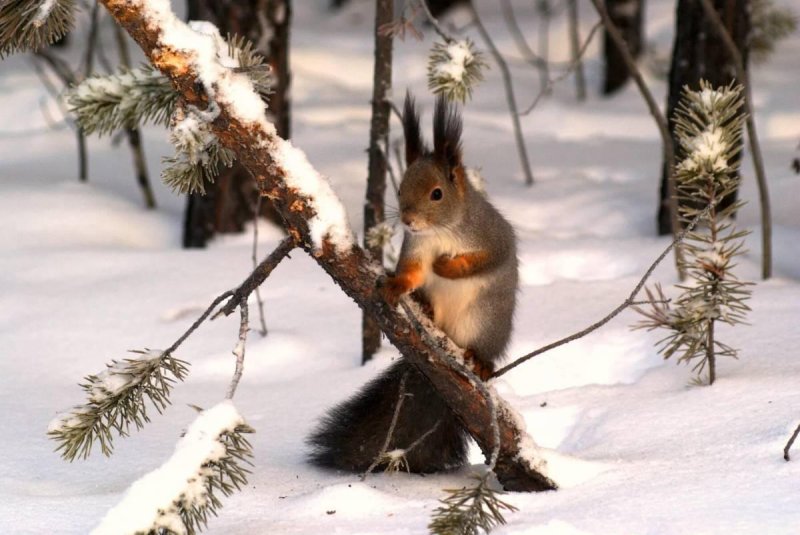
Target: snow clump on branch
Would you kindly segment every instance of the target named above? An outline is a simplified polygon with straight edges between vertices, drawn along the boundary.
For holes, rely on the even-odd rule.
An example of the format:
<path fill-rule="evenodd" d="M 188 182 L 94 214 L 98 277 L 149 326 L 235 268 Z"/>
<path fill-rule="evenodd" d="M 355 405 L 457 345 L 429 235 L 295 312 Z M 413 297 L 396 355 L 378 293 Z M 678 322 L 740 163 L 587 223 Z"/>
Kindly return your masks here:
<path fill-rule="evenodd" d="M 161 533 L 187 534 L 196 532 L 221 504 L 215 490 L 227 496 L 246 483 L 246 471 L 237 462 L 248 462 L 252 454 L 250 445 L 240 434 L 252 432 L 231 401 L 226 400 L 199 415 L 176 446 L 175 451 L 168 461 L 132 484 L 120 503 L 110 510 L 91 534 L 96 535 L 114 534 Z"/>

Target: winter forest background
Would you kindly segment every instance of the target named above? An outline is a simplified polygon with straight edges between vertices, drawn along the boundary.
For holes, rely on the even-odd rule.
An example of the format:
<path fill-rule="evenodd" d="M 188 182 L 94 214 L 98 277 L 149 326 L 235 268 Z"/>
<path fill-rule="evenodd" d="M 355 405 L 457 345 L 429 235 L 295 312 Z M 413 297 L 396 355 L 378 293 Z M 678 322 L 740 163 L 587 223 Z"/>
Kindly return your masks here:
<path fill-rule="evenodd" d="M 178 17 L 213 21 L 225 34 L 243 35 L 272 68 L 269 73 L 242 40 L 232 49 L 208 37 L 209 25 L 194 25 L 192 32 L 219 46 L 217 59 L 196 65 L 205 73 L 233 71 L 263 93 L 276 131 L 305 153 L 313 169 L 284 148 L 285 178 L 306 193 L 329 231 L 349 226 L 372 253 L 392 269 L 402 232 L 379 222 L 397 206 L 393 184 L 402 177 L 400 124 L 393 110 L 409 89 L 423 108 L 423 130 L 428 134 L 435 91 L 464 101 L 464 158 L 518 234 L 521 283 L 515 329 L 506 364 L 623 310 L 592 332 L 526 361 L 491 382 L 494 396 L 522 417 L 495 416 L 507 429 L 526 431 L 539 447 L 520 439 L 514 459 L 547 461 L 533 466 L 558 486 L 556 491 L 495 494 L 513 508 L 487 524 L 495 534 L 577 534 L 796 533 L 800 446 L 786 447 L 800 421 L 800 329 L 800 130 L 798 6 L 790 0 L 519 0 L 459 2 L 234 0 L 172 2 Z M 174 533 L 426 533 L 450 489 L 473 488 L 476 473 L 498 492 L 505 474 L 488 475 L 481 448 L 474 444 L 470 467 L 441 475 L 373 472 L 366 477 L 317 469 L 307 464 L 304 439 L 327 408 L 348 397 L 400 354 L 384 337 L 376 351 L 380 326 L 405 321 L 400 315 L 363 313 L 322 268 L 336 253 L 293 249 L 249 298 L 249 325 L 228 294 L 230 313 L 205 322 L 175 349 L 164 354 L 221 293 L 240 286 L 259 262 L 288 242 L 279 222 L 290 210 L 280 192 L 259 201 L 255 181 L 217 139 L 184 99 L 204 84 L 181 85 L 183 102 L 155 70 L 91 80 L 145 64 L 146 56 L 101 4 L 131 11 L 155 9 L 152 20 L 165 21 L 165 2 L 16 1 L 0 2 L 0 319 L 0 533 L 128 533 L 149 514 Z M 107 426 L 89 450 L 75 429 L 100 405 L 132 423 L 125 438 Z M 655 268 L 641 293 L 630 294 L 686 223 L 693 229 L 680 246 L 686 278 L 681 282 L 672 251 Z M 152 402 L 115 404 L 126 391 L 165 399 L 157 374 L 181 376 L 157 411 Z M 262 113 L 257 96 L 247 91 L 231 107 L 233 118 Z M 711 83 L 686 104 L 693 113 L 675 115 L 683 84 L 699 91 L 701 78 Z M 50 46 L 39 36 L 60 34 L 73 7 L 76 19 L 65 39 Z M 637 65 L 633 75 L 609 28 L 616 27 Z M 314 170 L 326 177 L 347 211 L 343 214 Z M 113 123 L 100 123 L 105 108 L 122 103 Z M 716 340 L 715 367 L 709 376 L 707 340 Z M 172 36 L 194 47 L 195 40 L 175 23 Z M 233 485 L 206 495 L 220 473 Z M 213 185 L 206 180 L 210 161 L 221 162 Z M 231 383 L 237 358 L 245 360 L 241 381 Z M 162 470 L 128 492 L 133 482 L 163 465 Z M 332 270 L 342 288 L 355 282 Z M 679 197 L 671 203 L 671 175 Z M 741 122 L 747 105 L 753 124 Z M 751 127 L 761 147 L 753 150 Z"/>

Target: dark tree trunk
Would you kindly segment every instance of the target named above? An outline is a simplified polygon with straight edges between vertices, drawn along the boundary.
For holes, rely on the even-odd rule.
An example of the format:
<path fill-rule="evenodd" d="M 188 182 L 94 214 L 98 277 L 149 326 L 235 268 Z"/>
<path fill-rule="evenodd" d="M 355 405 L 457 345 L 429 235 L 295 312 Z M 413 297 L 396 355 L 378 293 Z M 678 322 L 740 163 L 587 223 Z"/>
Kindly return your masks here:
<path fill-rule="evenodd" d="M 643 17 L 644 9 L 644 0 L 605 0 L 606 7 L 612 20 L 620 31 L 632 55 L 636 58 L 642 53 L 644 41 Z M 605 67 L 603 93 L 607 95 L 613 93 L 622 87 L 631 75 L 620 52 L 606 30 L 604 37 L 604 47 Z"/>
<path fill-rule="evenodd" d="M 254 44 L 257 51 L 264 55 L 272 68 L 275 79 L 274 92 L 270 95 L 268 106 L 278 133 L 283 138 L 290 138 L 290 104 L 289 97 L 290 75 L 288 54 L 289 50 L 289 33 L 291 18 L 291 0 L 188 0 L 188 15 L 190 19 L 199 19 L 211 21 L 218 26 L 223 37 L 228 34 L 244 36 Z M 255 203 L 258 192 L 252 177 L 239 163 L 230 168 L 222 168 L 214 184 L 206 185 L 206 195 L 188 194 L 185 216 L 183 245 L 188 248 L 202 248 L 217 233 L 241 232 L 246 222 L 252 220 Z M 265 211 L 269 209 L 267 203 L 263 203 Z"/>
<path fill-rule="evenodd" d="M 679 162 L 687 155 L 680 146 L 675 135 L 674 113 L 684 85 L 694 90 L 699 89 L 699 81 L 703 79 L 709 81 L 714 87 L 727 85 L 736 79 L 736 66 L 723 41 L 711 25 L 704 13 L 700 0 L 679 0 L 677 7 L 675 38 L 669 77 L 669 88 L 667 104 L 668 124 L 675 148 L 675 161 Z M 728 31 L 739 49 L 746 68 L 747 62 L 747 50 L 746 41 L 750 26 L 748 7 L 748 0 L 714 0 L 713 3 Z M 658 218 L 658 230 L 661 235 L 670 234 L 669 211 L 667 195 L 666 170 L 662 169 Z M 736 192 L 719 203 L 722 209 L 736 200 Z"/>
<path fill-rule="evenodd" d="M 391 108 L 387 99 L 392 80 L 392 36 L 379 34 L 380 27 L 393 21 L 393 0 L 378 0 L 376 3 L 374 69 L 372 104 L 372 113 L 368 154 L 368 169 L 367 186 L 364 213 L 364 246 L 377 261 L 383 263 L 383 247 L 379 245 L 370 246 L 367 241 L 367 234 L 370 229 L 383 222 L 385 218 L 384 201 L 386 186 L 387 162 L 386 150 L 388 146 L 389 124 Z M 365 310 L 362 315 L 362 362 L 367 363 L 380 347 L 381 333 L 380 329 L 371 315 Z"/>

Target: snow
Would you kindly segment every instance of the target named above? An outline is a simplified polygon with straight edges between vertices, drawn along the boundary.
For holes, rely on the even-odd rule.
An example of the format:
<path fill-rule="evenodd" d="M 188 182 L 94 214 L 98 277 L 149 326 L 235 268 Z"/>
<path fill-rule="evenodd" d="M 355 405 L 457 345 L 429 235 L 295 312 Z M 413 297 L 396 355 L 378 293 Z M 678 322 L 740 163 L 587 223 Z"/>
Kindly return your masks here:
<path fill-rule="evenodd" d="M 55 6 L 56 0 L 42 0 L 37 9 L 34 17 L 30 23 L 35 27 L 39 27 L 45 24 L 46 20 L 48 19 L 51 14 L 53 9 Z"/>
<path fill-rule="evenodd" d="M 96 447 L 89 459 L 63 462 L 46 434 L 48 421 L 85 398 L 77 383 L 131 347 L 168 347 L 219 293 L 240 283 L 251 270 L 251 234 L 219 238 L 204 252 L 179 248 L 183 201 L 155 180 L 158 211 L 144 211 L 126 146 L 90 138 L 90 182 L 77 183 L 74 135 L 69 129 L 50 131 L 40 107 L 61 118 L 24 56 L 12 56 L 0 67 L 0 380 L 0 534 L 88 534 L 122 498 L 133 482 L 167 460 L 196 414 L 189 404 L 211 408 L 224 398 L 232 375 L 239 319 L 236 314 L 204 324 L 175 355 L 192 363 L 186 381 L 175 385 L 171 406 L 129 437 L 115 441 L 114 455 L 105 459 Z M 541 494 L 510 493 L 502 498 L 520 508 L 492 533 L 500 535 L 712 534 L 794 534 L 799 524 L 800 443 L 794 446 L 792 462 L 782 460 L 782 449 L 800 419 L 798 324 L 800 317 L 800 179 L 788 168 L 798 144 L 796 73 L 800 33 L 779 45 L 774 59 L 754 70 L 756 113 L 772 195 L 776 278 L 755 285 L 747 327 L 720 325 L 720 339 L 740 349 L 739 360 L 720 359 L 714 387 L 691 386 L 691 368 L 660 359 L 654 344 L 661 335 L 628 328 L 640 318 L 629 310 L 590 336 L 537 357 L 492 383 L 494 388 L 523 419 L 560 490 Z M 607 101 L 596 95 L 601 75 L 599 39 L 590 46 L 586 65 L 591 97 L 579 105 L 569 78 L 522 123 L 537 181 L 532 188 L 523 187 L 499 72 L 491 68 L 464 112 L 464 153 L 467 166 L 481 166 L 488 196 L 514 224 L 519 238 L 522 281 L 510 355 L 518 356 L 594 323 L 621 302 L 668 240 L 653 235 L 661 149 L 657 130 L 633 85 Z M 321 471 L 306 464 L 304 437 L 327 408 L 345 398 L 389 364 L 398 353 L 384 347 L 373 363 L 360 367 L 360 312 L 309 256 L 298 251 L 279 265 L 262 288 L 270 334 L 248 336 L 246 368 L 234 403 L 253 428 L 254 466 L 244 489 L 226 499 L 204 534 L 422 534 L 445 488 L 461 488 L 483 469 L 481 453 L 473 451 L 472 466 L 453 473 L 422 476 L 373 473 L 362 483 L 358 475 Z M 346 206 L 351 229 L 361 230 L 372 77 L 371 3 L 354 0 L 346 11 L 332 16 L 321 1 L 295 4 L 293 35 L 293 141 Z M 433 98 L 426 90 L 427 42 L 396 42 L 395 98 L 409 87 L 427 112 L 423 123 L 428 139 Z M 751 161 L 745 153 L 741 197 L 748 202 L 737 218 L 737 227 L 753 230 L 735 272 L 743 280 L 759 281 L 760 229 Z M 670 53 L 673 3 L 654 2 L 647 7 L 647 36 L 662 56 Z M 160 156 L 172 154 L 164 128 L 146 127 L 143 140 L 152 177 L 158 176 Z M 477 6 L 501 49 L 512 58 L 516 52 L 499 15 L 484 1 Z M 512 60 L 515 88 L 523 104 L 537 94 L 537 72 Z M 552 19 L 551 55 L 558 61 L 569 57 L 562 16 Z M 258 249 L 263 257 L 281 241 L 283 233 L 261 222 Z M 670 257 L 654 273 L 667 292 L 677 282 Z M 520 20 L 534 20 L 534 5 L 520 1 L 513 4 Z M 665 82 L 645 72 L 659 102 L 665 102 Z M 588 8 L 582 11 L 584 34 L 594 21 Z"/>
<path fill-rule="evenodd" d="M 141 533 L 166 529 L 177 535 L 187 533 L 176 504 L 181 501 L 185 510 L 200 509 L 208 505 L 209 500 L 206 479 L 213 476 L 214 469 L 208 464 L 217 462 L 227 455 L 227 450 L 220 438 L 224 433 L 230 433 L 245 422 L 231 401 L 225 400 L 200 414 L 177 444 L 173 455 L 163 465 L 134 482 L 119 504 L 110 510 L 97 527 L 92 531 L 92 535 L 118 535 L 124 533 Z"/>
<path fill-rule="evenodd" d="M 439 76 L 449 77 L 454 82 L 461 83 L 464 75 L 467 69 L 467 65 L 473 60 L 473 55 L 470 49 L 470 44 L 465 40 L 449 43 L 445 50 L 448 57 L 449 61 L 437 64 L 435 73 Z"/>

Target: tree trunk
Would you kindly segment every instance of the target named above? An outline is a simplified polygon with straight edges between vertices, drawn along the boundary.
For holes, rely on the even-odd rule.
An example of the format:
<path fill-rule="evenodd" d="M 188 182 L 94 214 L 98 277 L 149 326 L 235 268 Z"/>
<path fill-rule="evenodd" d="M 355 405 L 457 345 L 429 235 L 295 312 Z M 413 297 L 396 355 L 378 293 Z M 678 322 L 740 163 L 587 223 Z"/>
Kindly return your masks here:
<path fill-rule="evenodd" d="M 376 4 L 374 70 L 372 102 L 372 113 L 368 154 L 368 172 L 366 196 L 364 210 L 364 246 L 377 262 L 383 264 L 383 246 L 379 244 L 370 245 L 367 238 L 369 230 L 385 220 L 384 199 L 386 189 L 387 155 L 390 113 L 391 109 L 387 98 L 391 88 L 392 74 L 392 37 L 388 35 L 381 35 L 379 29 L 393 20 L 393 0 L 378 0 Z M 381 335 L 380 329 L 371 316 L 364 311 L 362 318 L 362 363 L 370 360 L 380 347 Z"/>
<path fill-rule="evenodd" d="M 232 150 L 240 162 L 257 178 L 262 194 L 268 197 L 281 216 L 287 231 L 358 305 L 374 316 L 381 329 L 404 356 L 426 376 L 476 440 L 488 458 L 497 446 L 498 456 L 495 472 L 501 484 L 509 490 L 526 491 L 556 489 L 556 484 L 543 472 L 544 464 L 534 457 L 536 452 L 519 419 L 498 395 L 490 395 L 476 385 L 452 357 L 463 357 L 463 351 L 457 352 L 442 339 L 435 339 L 436 331 L 423 336 L 405 313 L 388 306 L 376 287 L 382 270 L 359 246 L 340 236 L 338 246 L 329 240 L 330 235 L 312 237 L 310 220 L 320 211 L 338 213 L 338 209 L 329 209 L 330 198 L 321 204 L 292 181 L 291 174 L 276 161 L 276 155 L 292 150 L 271 128 L 264 127 L 260 121 L 243 121 L 231 102 L 219 101 L 219 115 L 209 125 L 222 144 Z M 152 64 L 168 77 L 187 103 L 205 110 L 209 104 L 204 92 L 195 91 L 198 81 L 191 66 L 195 51 L 162 46 L 162 28 L 152 22 L 163 19 L 164 15 L 153 13 L 148 3 L 131 3 L 126 0 L 100 0 L 139 44 Z M 330 188 L 312 173 L 303 180 L 320 181 L 310 186 L 312 190 Z M 231 82 L 220 78 L 218 82 L 223 91 L 232 91 Z M 345 230 L 336 226 L 337 235 Z"/>
<path fill-rule="evenodd" d="M 675 148 L 675 163 L 680 162 L 686 155 L 678 142 L 675 132 L 674 111 L 680 99 L 682 88 L 686 86 L 693 90 L 699 89 L 699 81 L 703 79 L 708 81 L 714 86 L 723 86 L 729 84 L 736 79 L 736 66 L 722 39 L 710 24 L 699 0 L 679 0 L 677 7 L 675 38 L 669 77 L 667 112 L 669 128 Z M 740 52 L 746 68 L 747 62 L 747 50 L 746 41 L 750 25 L 748 6 L 748 0 L 714 0 L 714 5 Z M 666 170 L 662 168 L 662 175 L 658 216 L 658 230 L 660 235 L 670 234 L 669 211 L 667 195 Z M 725 208 L 736 200 L 736 192 L 720 202 L 720 208 Z"/>
<path fill-rule="evenodd" d="M 228 34 L 244 36 L 253 43 L 257 51 L 264 55 L 272 69 L 275 80 L 274 92 L 268 97 L 269 112 L 280 136 L 285 139 L 290 137 L 290 110 L 289 91 L 290 81 L 289 58 L 289 33 L 291 17 L 291 0 L 188 0 L 189 18 L 207 20 L 217 25 L 223 37 Z M 187 248 L 202 248 L 216 233 L 232 233 L 241 232 L 247 222 L 251 221 L 258 191 L 253 178 L 238 162 L 230 168 L 222 168 L 214 184 L 207 184 L 205 196 L 195 192 L 188 195 L 184 222 L 183 246 Z M 265 211 L 270 212 L 269 207 L 264 203 Z"/>
<path fill-rule="evenodd" d="M 644 39 L 643 20 L 644 0 L 605 0 L 606 7 L 612 20 L 620 31 L 634 58 L 638 58 L 643 49 Z M 620 51 L 606 30 L 604 37 L 604 47 L 605 67 L 603 93 L 609 95 L 621 88 L 630 77 L 630 73 Z"/>

